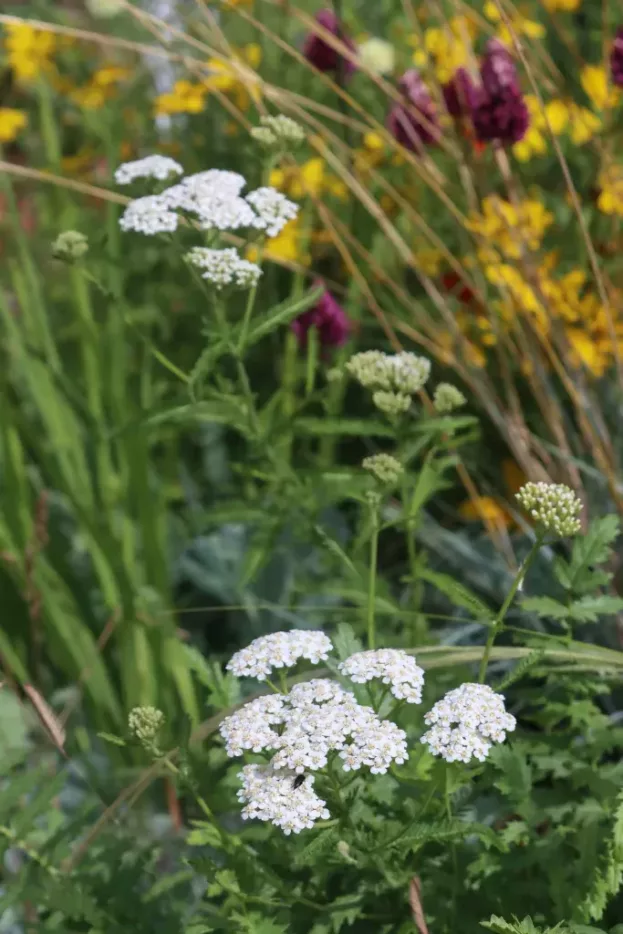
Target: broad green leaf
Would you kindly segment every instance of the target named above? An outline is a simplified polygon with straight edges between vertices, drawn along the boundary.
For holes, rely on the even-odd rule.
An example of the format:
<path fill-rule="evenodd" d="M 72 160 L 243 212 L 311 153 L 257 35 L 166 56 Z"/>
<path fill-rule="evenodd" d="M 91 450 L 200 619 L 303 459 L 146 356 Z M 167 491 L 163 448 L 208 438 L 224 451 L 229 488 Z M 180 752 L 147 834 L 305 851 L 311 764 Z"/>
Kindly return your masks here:
<path fill-rule="evenodd" d="M 559 559 L 554 565 L 554 570 L 559 581 L 565 589 L 580 593 L 585 593 L 595 588 L 595 581 L 593 576 L 594 566 L 602 564 L 608 560 L 612 550 L 611 546 L 619 534 L 620 528 L 619 518 L 614 513 L 592 521 L 585 535 L 577 536 L 574 540 L 572 552 L 569 562 Z"/>
<path fill-rule="evenodd" d="M 314 835 L 296 855 L 296 862 L 298 866 L 311 866 L 318 864 L 335 851 L 340 838 L 340 831 L 334 827 L 324 829 L 320 829 Z"/>
<path fill-rule="evenodd" d="M 336 634 L 331 638 L 340 661 L 343 661 L 352 655 L 362 651 L 363 647 L 361 640 L 357 637 L 353 628 L 349 623 L 338 623 Z"/>

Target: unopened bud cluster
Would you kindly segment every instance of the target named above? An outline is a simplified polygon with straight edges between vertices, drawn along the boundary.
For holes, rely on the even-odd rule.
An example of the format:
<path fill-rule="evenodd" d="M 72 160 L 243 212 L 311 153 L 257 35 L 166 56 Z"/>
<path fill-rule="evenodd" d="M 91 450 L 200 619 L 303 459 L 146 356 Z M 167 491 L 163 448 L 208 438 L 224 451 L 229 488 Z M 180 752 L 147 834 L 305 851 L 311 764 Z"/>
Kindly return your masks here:
<path fill-rule="evenodd" d="M 159 734 L 165 723 L 165 717 L 162 711 L 152 706 L 140 706 L 132 709 L 128 717 L 128 727 L 130 732 L 141 744 L 146 750 L 154 754 L 158 754 L 158 747 L 157 742 Z"/>
<path fill-rule="evenodd" d="M 447 414 L 465 405 L 467 401 L 464 395 L 458 388 L 451 384 L 447 383 L 441 383 L 436 386 L 433 398 L 433 404 L 436 412 L 440 414 Z"/>
<path fill-rule="evenodd" d="M 298 146 L 305 141 L 305 132 L 302 126 L 290 118 L 284 115 L 266 116 L 261 118 L 259 127 L 251 129 L 251 137 L 267 149 L 274 148 L 290 149 Z"/>
<path fill-rule="evenodd" d="M 74 230 L 68 230 L 59 234 L 52 246 L 52 250 L 53 256 L 57 259 L 71 264 L 81 258 L 87 253 L 89 246 L 87 237 L 83 234 Z"/>
<path fill-rule="evenodd" d="M 411 397 L 422 389 L 429 377 L 431 365 L 429 360 L 409 352 L 392 355 L 373 350 L 359 353 L 353 356 L 346 365 L 346 370 L 365 388 L 373 390 L 373 402 L 376 408 L 392 418 L 409 411 L 411 403 Z"/>
<path fill-rule="evenodd" d="M 550 484 L 543 482 L 529 482 L 522 487 L 516 495 L 517 499 L 523 507 L 540 526 L 544 530 L 554 533 L 558 537 L 573 536 L 581 530 L 581 524 L 578 516 L 582 508 L 582 503 L 575 493 L 567 486 L 563 484 Z"/>
<path fill-rule="evenodd" d="M 396 485 L 399 481 L 404 471 L 402 464 L 396 458 L 389 454 L 384 453 L 380 453 L 365 458 L 362 463 L 362 467 L 374 475 L 379 482 L 385 485 L 392 486 Z"/>

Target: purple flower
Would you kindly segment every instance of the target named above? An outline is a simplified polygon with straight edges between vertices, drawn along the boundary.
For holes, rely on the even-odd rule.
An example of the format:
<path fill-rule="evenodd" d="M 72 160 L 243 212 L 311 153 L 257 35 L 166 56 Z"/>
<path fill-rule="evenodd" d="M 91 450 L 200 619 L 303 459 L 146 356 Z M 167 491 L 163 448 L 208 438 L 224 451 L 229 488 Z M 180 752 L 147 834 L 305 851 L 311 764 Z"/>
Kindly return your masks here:
<path fill-rule="evenodd" d="M 612 77 L 614 85 L 623 86 L 623 27 L 620 27 L 617 31 L 613 44 L 610 59 Z"/>
<path fill-rule="evenodd" d="M 325 291 L 315 306 L 302 314 L 292 322 L 292 329 L 302 347 L 306 346 L 308 330 L 312 327 L 317 327 L 320 344 L 324 348 L 337 347 L 345 343 L 349 335 L 351 327 L 350 322 L 343 308 L 329 292 Z"/>
<path fill-rule="evenodd" d="M 445 103 L 449 114 L 456 119 L 471 114 L 478 98 L 478 90 L 468 71 L 463 68 L 459 68 L 448 83 L 444 85 L 442 89 Z"/>
<path fill-rule="evenodd" d="M 520 87 L 515 65 L 509 52 L 499 40 L 493 39 L 488 43 L 486 52 L 480 68 L 482 84 L 476 91 L 471 115 L 477 139 L 482 142 L 495 140 L 507 144 L 514 144 L 523 138 L 530 124 L 529 112 Z"/>
<path fill-rule="evenodd" d="M 440 134 L 435 107 L 427 88 L 417 70 L 411 69 L 404 74 L 399 83 L 400 88 L 405 98 L 404 103 L 398 103 L 393 106 L 388 116 L 387 127 L 397 141 L 406 148 L 416 152 L 424 144 L 438 144 Z"/>
<path fill-rule="evenodd" d="M 303 48 L 303 53 L 305 57 L 314 67 L 323 72 L 337 72 L 341 69 L 344 76 L 349 78 L 356 69 L 355 64 L 343 56 L 334 48 L 318 35 L 312 32 L 306 38 Z M 356 47 L 352 40 L 346 36 L 341 28 L 337 18 L 331 10 L 323 10 L 318 12 L 315 18 L 318 24 L 342 42 L 351 52 L 356 52 Z"/>

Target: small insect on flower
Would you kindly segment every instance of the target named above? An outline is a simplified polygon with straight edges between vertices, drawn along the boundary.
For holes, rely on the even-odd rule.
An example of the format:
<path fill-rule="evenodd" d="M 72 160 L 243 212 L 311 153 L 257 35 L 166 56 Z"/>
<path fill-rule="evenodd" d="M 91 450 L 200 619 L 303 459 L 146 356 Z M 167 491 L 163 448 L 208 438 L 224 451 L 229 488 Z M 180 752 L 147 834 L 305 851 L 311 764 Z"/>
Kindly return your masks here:
<path fill-rule="evenodd" d="M 304 773 L 297 775 L 294 779 L 292 786 L 293 790 L 299 789 L 304 782 L 306 777 Z"/>

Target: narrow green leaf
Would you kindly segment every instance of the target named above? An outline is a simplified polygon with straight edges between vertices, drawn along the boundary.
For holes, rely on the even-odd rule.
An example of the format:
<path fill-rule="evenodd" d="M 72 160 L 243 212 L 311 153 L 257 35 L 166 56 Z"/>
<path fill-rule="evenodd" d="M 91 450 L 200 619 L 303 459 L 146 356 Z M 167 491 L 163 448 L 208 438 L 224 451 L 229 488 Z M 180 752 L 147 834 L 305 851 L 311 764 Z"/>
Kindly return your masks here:
<path fill-rule="evenodd" d="M 315 288 L 296 301 L 287 301 L 273 307 L 264 315 L 253 321 L 249 329 L 245 342 L 246 347 L 251 346 L 278 328 L 290 322 L 316 304 L 322 295 L 324 288 Z"/>
<path fill-rule="evenodd" d="M 395 431 L 391 426 L 381 421 L 360 419 L 345 419 L 301 417 L 295 420 L 295 429 L 303 434 L 318 436 L 327 436 L 340 435 L 362 437 L 380 436 L 385 437 L 394 437 Z"/>
<path fill-rule="evenodd" d="M 419 570 L 419 577 L 435 587 L 451 600 L 455 604 L 468 610 L 476 619 L 492 620 L 496 614 L 492 609 L 471 591 L 448 575 L 425 568 Z"/>

